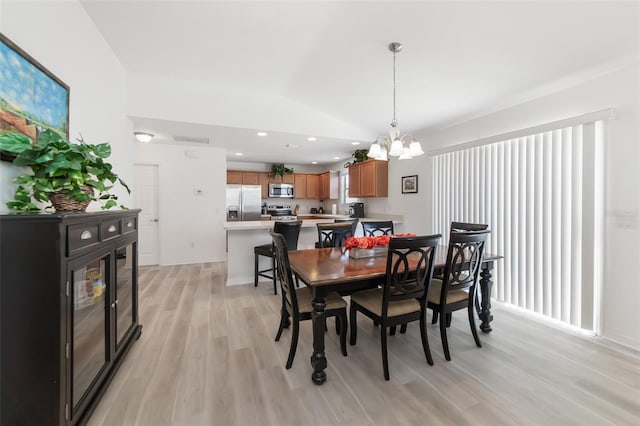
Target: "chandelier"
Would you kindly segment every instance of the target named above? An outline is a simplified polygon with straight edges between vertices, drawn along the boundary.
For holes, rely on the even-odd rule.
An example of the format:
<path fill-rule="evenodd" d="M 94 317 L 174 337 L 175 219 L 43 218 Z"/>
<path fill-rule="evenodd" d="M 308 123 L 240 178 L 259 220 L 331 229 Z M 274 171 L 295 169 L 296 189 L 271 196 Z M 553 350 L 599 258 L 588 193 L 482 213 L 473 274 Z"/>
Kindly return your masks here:
<path fill-rule="evenodd" d="M 395 70 L 396 54 L 402 50 L 403 46 L 397 42 L 393 42 L 388 45 L 388 49 L 393 53 L 393 119 L 390 125 L 391 127 L 388 136 L 378 136 L 376 140 L 370 147 L 367 156 L 373 159 L 387 161 L 389 156 L 397 157 L 401 160 L 408 159 L 424 154 L 420 143 L 410 134 L 401 135 L 396 118 L 396 74 Z"/>

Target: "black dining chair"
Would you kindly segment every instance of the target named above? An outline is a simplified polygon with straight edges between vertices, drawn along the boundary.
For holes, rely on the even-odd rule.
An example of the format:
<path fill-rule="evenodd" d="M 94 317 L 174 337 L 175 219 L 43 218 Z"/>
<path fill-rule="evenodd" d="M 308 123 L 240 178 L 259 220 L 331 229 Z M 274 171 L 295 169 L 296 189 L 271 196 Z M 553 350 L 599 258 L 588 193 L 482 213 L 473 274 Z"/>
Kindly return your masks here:
<path fill-rule="evenodd" d="M 284 236 L 269 230 L 273 243 L 276 260 L 277 275 L 281 286 L 282 299 L 281 318 L 275 341 L 279 340 L 286 325 L 291 317 L 292 332 L 291 343 L 286 368 L 291 368 L 296 352 L 299 333 L 299 322 L 312 319 L 313 308 L 312 304 L 313 296 L 310 288 L 306 286 L 298 289 L 293 288 L 293 276 L 290 265 L 286 243 Z M 347 324 L 347 303 L 336 292 L 331 292 L 325 297 L 326 304 L 325 311 L 327 317 L 336 317 L 337 326 L 339 330 L 341 351 L 343 355 L 347 356 L 346 342 Z"/>
<path fill-rule="evenodd" d="M 455 232 L 451 233 L 444 273 L 442 279 L 433 278 L 429 289 L 427 301 L 427 307 L 440 315 L 439 326 L 444 353 L 446 360 L 451 361 L 446 331 L 450 316 L 454 311 L 467 308 L 468 317 L 473 337 L 477 346 L 481 347 L 475 323 L 474 312 L 477 284 L 482 262 L 482 258 L 485 244 L 489 231 L 483 230 L 481 231 Z"/>
<path fill-rule="evenodd" d="M 433 365 L 426 329 L 426 305 L 428 292 L 433 273 L 435 252 L 442 235 L 438 235 L 391 238 L 388 249 L 386 269 L 386 280 L 383 287 L 356 292 L 351 295 L 350 312 L 350 344 L 355 346 L 357 338 L 357 312 L 360 312 L 381 326 L 380 333 L 383 368 L 385 380 L 389 380 L 389 374 L 387 348 L 387 328 L 408 323 L 414 321 L 420 321 L 420 332 L 424 354 L 429 365 Z M 417 260 L 415 267 L 409 268 L 409 261 Z"/>
<path fill-rule="evenodd" d="M 340 223 L 347 222 L 352 224 L 352 236 L 355 236 L 357 230 L 357 226 L 359 222 L 359 218 L 338 218 L 334 220 L 334 223 Z"/>
<path fill-rule="evenodd" d="M 353 224 L 346 222 L 342 223 L 317 223 L 318 239 L 318 248 L 333 247 L 342 247 L 346 239 L 353 236 Z"/>
<path fill-rule="evenodd" d="M 364 236 L 394 235 L 394 228 L 393 221 L 362 221 L 363 232 Z"/>
<path fill-rule="evenodd" d="M 254 287 L 258 287 L 258 280 L 259 276 L 271 279 L 273 283 L 274 294 L 277 294 L 276 261 L 274 255 L 273 243 L 254 246 Z M 288 250 L 297 250 L 298 239 L 303 221 L 279 221 L 274 223 L 274 231 L 284 236 Z M 259 270 L 259 255 L 271 258 L 271 267 L 266 269 Z"/>
<path fill-rule="evenodd" d="M 489 226 L 488 224 L 480 224 L 476 223 L 462 222 L 452 221 L 450 227 L 450 233 L 460 232 L 479 231 L 487 230 Z M 432 324 L 436 324 L 438 321 L 438 314 L 435 310 L 432 315 Z M 447 323 L 447 327 L 451 324 L 451 315 L 448 315 L 446 319 Z M 480 310 L 478 298 L 476 298 L 475 301 L 477 311 Z M 442 279 L 442 275 L 435 275 L 433 278 Z"/>

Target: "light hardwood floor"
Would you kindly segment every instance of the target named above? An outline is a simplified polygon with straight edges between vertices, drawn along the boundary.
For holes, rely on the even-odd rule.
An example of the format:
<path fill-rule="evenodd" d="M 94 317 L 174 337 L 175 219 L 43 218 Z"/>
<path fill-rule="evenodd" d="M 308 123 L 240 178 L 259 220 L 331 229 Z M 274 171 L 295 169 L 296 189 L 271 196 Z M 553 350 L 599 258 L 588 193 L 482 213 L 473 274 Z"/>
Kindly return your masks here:
<path fill-rule="evenodd" d="M 89 421 L 89 425 L 414 425 L 498 425 L 502 424 L 539 425 L 640 425 L 640 360 L 637 353 L 615 350 L 598 339 L 572 334 L 526 318 L 505 308 L 495 307 L 494 333 L 480 336 L 484 347 L 475 347 L 464 311 L 455 313 L 449 336 L 452 362 L 444 359 L 437 326 L 427 326 L 435 365 L 427 365 L 422 351 L 417 324 L 410 324 L 407 334 L 389 337 L 390 382 L 384 382 L 381 362 L 379 332 L 366 317 L 358 316 L 358 344 L 348 347 L 348 358 L 340 355 L 338 338 L 330 318 L 326 341 L 328 382 L 319 387 L 310 381 L 311 321 L 301 323 L 300 341 L 292 369 L 284 369 L 290 341 L 290 331 L 285 331 L 280 342 L 273 342 L 279 319 L 280 296 L 273 296 L 271 283 L 224 287 L 225 262 L 166 267 L 143 267 L 140 271 L 140 319 L 145 328 Z"/>

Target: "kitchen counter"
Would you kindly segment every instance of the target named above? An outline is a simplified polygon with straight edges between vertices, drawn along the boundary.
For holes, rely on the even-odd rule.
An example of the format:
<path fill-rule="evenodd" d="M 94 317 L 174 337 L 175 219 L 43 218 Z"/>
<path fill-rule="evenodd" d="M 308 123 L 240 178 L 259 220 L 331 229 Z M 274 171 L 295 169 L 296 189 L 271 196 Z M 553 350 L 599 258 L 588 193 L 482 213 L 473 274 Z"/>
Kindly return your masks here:
<path fill-rule="evenodd" d="M 239 221 L 225 222 L 227 249 L 227 275 L 226 286 L 253 283 L 254 277 L 254 261 L 253 246 L 271 243 L 271 238 L 267 231 L 273 228 L 276 221 L 272 220 L 261 220 L 257 221 Z M 318 214 L 312 214 L 298 216 L 303 222 L 298 242 L 298 249 L 313 249 L 317 240 L 317 223 L 332 223 L 335 218 L 344 218 L 349 216 L 344 215 Z M 270 266 L 270 259 L 260 255 L 260 269 L 264 269 Z M 401 219 L 394 219 L 395 232 L 399 233 L 404 232 Z M 389 220 L 372 217 L 366 217 L 359 220 Z M 362 236 L 362 227 L 358 225 L 356 236 Z M 260 281 L 267 281 L 267 278 L 260 277 Z"/>

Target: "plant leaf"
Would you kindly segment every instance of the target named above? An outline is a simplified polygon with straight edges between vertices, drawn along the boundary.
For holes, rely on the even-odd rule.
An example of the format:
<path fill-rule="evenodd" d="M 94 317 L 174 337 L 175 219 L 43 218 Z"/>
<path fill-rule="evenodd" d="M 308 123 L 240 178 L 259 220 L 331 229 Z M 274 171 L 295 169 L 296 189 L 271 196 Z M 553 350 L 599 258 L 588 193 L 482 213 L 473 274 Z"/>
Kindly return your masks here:
<path fill-rule="evenodd" d="M 0 151 L 4 151 L 12 153 L 21 153 L 32 148 L 33 143 L 31 139 L 24 134 L 12 132 L 10 133 L 0 134 Z"/>

